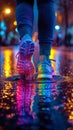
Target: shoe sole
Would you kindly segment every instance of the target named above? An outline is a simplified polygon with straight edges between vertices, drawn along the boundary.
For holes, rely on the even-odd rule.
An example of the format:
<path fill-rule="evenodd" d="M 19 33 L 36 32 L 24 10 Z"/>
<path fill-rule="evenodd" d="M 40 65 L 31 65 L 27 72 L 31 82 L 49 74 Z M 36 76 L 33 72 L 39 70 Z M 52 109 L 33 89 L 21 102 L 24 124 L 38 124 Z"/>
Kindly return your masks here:
<path fill-rule="evenodd" d="M 40 74 L 37 76 L 37 79 L 52 79 L 54 77 L 52 75 Z"/>

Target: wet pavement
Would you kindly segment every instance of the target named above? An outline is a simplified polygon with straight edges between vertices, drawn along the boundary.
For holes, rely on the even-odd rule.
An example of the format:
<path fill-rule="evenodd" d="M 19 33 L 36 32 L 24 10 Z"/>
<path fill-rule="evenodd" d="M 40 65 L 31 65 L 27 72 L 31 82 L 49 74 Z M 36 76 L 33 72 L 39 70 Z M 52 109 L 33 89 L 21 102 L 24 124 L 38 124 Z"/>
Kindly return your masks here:
<path fill-rule="evenodd" d="M 42 82 L 38 83 L 32 82 L 29 83 L 24 80 L 20 79 L 21 80 L 11 81 L 6 80 L 4 79 L 8 77 L 17 74 L 16 67 L 17 58 L 15 57 L 18 50 L 18 46 L 13 46 L 15 47 L 0 47 L 0 130 L 73 130 L 73 47 L 64 47 L 52 48 L 51 57 L 49 58 L 57 60 L 54 62 L 52 64 L 54 68 L 56 73 L 59 75 L 65 76 L 67 80 L 60 82 Z"/>

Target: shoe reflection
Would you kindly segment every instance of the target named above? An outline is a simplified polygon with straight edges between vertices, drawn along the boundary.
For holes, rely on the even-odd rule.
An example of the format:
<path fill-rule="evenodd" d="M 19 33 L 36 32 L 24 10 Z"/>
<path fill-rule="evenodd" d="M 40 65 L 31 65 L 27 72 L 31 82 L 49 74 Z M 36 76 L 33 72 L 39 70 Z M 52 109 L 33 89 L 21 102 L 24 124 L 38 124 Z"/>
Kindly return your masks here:
<path fill-rule="evenodd" d="M 39 95 L 43 97 L 45 99 L 46 99 L 47 102 L 49 102 L 53 99 L 54 99 L 55 96 L 58 96 L 59 93 L 55 83 L 43 83 L 38 85 L 39 91 Z"/>
<path fill-rule="evenodd" d="M 16 97 L 17 107 L 18 120 L 17 124 L 20 124 L 18 125 L 23 124 L 29 124 L 31 121 L 32 123 L 32 121 L 34 117 L 34 112 L 32 110 L 32 106 L 34 101 L 32 100 L 34 100 L 35 92 L 35 85 L 31 83 L 26 83 L 25 81 L 21 80 L 22 81 L 18 81 L 17 89 L 16 93 Z"/>

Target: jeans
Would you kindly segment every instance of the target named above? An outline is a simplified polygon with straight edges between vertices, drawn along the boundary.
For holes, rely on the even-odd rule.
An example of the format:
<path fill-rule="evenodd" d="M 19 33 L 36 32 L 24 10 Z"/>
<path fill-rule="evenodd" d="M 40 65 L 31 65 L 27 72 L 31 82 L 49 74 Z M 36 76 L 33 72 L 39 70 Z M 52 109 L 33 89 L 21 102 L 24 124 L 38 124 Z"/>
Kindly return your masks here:
<path fill-rule="evenodd" d="M 52 45 L 54 33 L 55 19 L 55 4 L 54 0 L 37 0 L 38 16 L 38 36 L 40 48 L 40 55 L 50 55 L 50 52 Z M 34 0 L 16 0 L 17 2 L 16 11 L 16 15 L 17 25 L 20 36 L 21 37 L 22 37 L 26 34 L 30 34 L 28 35 L 32 36 L 33 28 L 33 22 L 34 18 L 33 11 Z"/>

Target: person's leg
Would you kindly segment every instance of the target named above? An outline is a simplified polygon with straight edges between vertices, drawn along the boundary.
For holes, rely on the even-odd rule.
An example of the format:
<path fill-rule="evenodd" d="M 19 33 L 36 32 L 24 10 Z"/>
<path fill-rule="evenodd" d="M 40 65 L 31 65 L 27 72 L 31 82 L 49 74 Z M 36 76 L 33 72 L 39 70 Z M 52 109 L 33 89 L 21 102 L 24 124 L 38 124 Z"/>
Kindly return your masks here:
<path fill-rule="evenodd" d="M 38 22 L 38 35 L 40 47 L 40 54 L 43 55 L 50 55 L 50 52 L 53 40 L 54 29 L 55 23 L 55 5 L 54 0 L 38 0 L 38 15 L 39 13 Z"/>
<path fill-rule="evenodd" d="M 32 36 L 33 22 L 33 8 L 34 0 L 30 1 L 31 0 L 15 0 L 17 1 L 16 12 L 16 14 L 17 26 L 21 39 L 24 35 L 29 34 L 31 36 Z"/>
<path fill-rule="evenodd" d="M 49 60 L 50 62 L 49 57 L 52 45 L 53 39 L 54 30 L 55 22 L 55 5 L 54 0 L 37 0 L 38 6 L 38 34 L 40 49 L 40 60 L 41 58 L 44 59 Z M 51 70 L 51 64 L 50 65 L 50 69 Z M 49 72 L 51 73 L 49 74 L 51 74 L 52 71 Z M 46 65 L 41 65 L 44 66 Z M 46 68 L 45 70 L 47 71 Z M 44 67 L 43 68 L 44 70 Z"/>
<path fill-rule="evenodd" d="M 33 8 L 34 0 L 30 1 L 31 0 L 17 0 L 16 14 L 17 26 L 20 36 L 21 40 L 21 43 L 19 47 L 18 56 L 17 65 L 17 69 L 19 74 L 25 76 L 25 78 L 29 79 L 33 76 L 35 72 L 35 68 L 32 62 L 32 57 L 34 50 L 34 41 L 33 43 L 32 38 L 33 22 Z"/>

